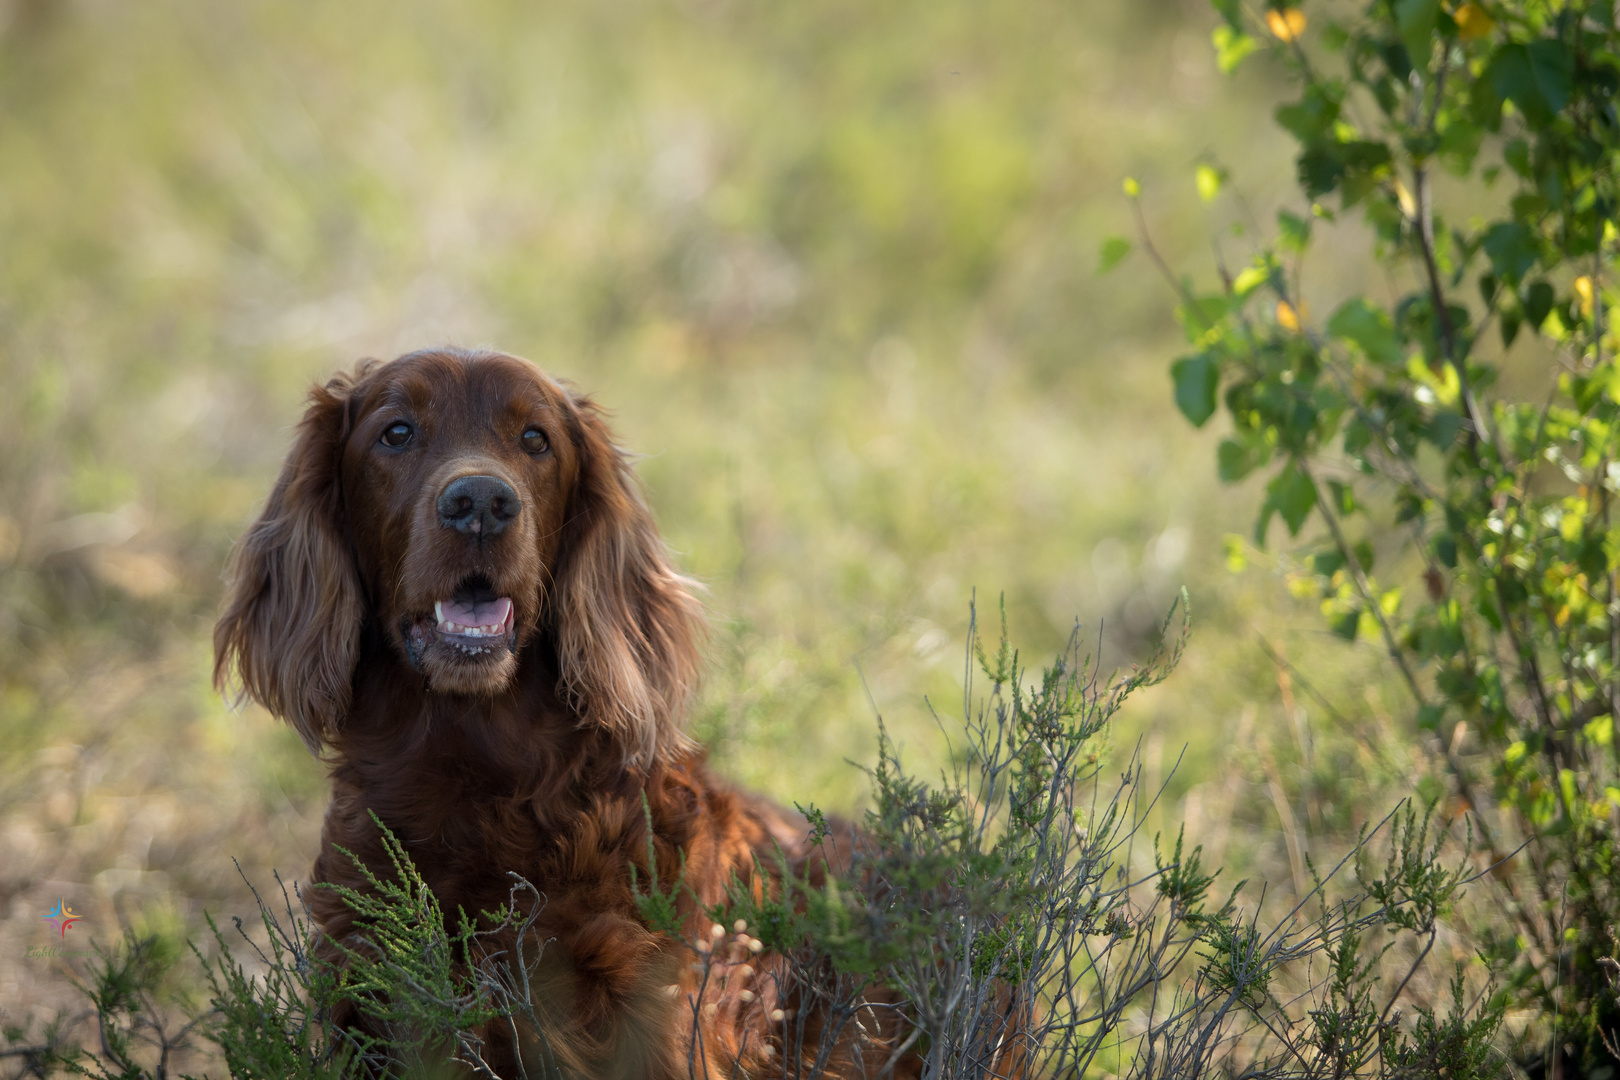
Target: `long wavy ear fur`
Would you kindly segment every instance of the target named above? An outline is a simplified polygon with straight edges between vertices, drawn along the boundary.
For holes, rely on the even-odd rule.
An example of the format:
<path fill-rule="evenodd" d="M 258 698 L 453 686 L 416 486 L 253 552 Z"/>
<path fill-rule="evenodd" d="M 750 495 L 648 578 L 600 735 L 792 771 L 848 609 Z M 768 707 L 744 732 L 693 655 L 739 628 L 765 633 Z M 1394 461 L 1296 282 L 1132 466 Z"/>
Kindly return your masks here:
<path fill-rule="evenodd" d="M 645 766 L 690 746 L 680 727 L 687 702 L 698 683 L 703 616 L 691 581 L 675 572 L 626 456 L 614 443 L 597 407 L 586 398 L 574 398 L 573 435 L 581 460 L 560 549 L 551 613 L 560 659 L 563 689 L 588 722 L 603 725 L 621 738 L 629 764 Z"/>
<path fill-rule="evenodd" d="M 341 375 L 312 390 L 292 448 L 262 514 L 235 547 L 228 570 L 226 598 L 215 631 L 214 683 L 227 696 L 250 697 L 293 726 L 315 755 L 330 741 L 348 708 L 364 609 L 361 594 L 342 528 L 338 462 L 347 432 L 349 393 L 375 362 L 366 362 L 351 375 Z"/>

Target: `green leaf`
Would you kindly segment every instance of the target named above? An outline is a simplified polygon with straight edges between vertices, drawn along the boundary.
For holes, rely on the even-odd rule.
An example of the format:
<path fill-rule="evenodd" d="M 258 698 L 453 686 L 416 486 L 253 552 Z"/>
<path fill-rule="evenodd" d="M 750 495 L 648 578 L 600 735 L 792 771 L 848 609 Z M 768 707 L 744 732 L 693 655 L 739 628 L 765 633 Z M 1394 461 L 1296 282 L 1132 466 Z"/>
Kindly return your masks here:
<path fill-rule="evenodd" d="M 1587 740 L 1598 746 L 1607 747 L 1613 743 L 1614 735 L 1614 717 L 1610 714 L 1604 714 L 1585 724 L 1582 730 Z"/>
<path fill-rule="evenodd" d="M 1346 559 L 1336 548 L 1325 551 L 1319 552 L 1310 557 L 1311 568 L 1314 573 L 1326 577 L 1330 577 L 1346 565 Z"/>
<path fill-rule="evenodd" d="M 1342 305 L 1327 322 L 1327 331 L 1331 336 L 1352 342 L 1371 360 L 1377 363 L 1398 366 L 1404 359 L 1399 338 L 1388 313 L 1367 303 L 1363 298 L 1357 297 Z"/>
<path fill-rule="evenodd" d="M 1219 327 L 1231 309 L 1231 302 L 1225 295 L 1209 295 L 1194 298 L 1191 302 L 1180 305 L 1177 309 L 1177 316 L 1184 326 L 1189 342 L 1196 342 L 1207 333 Z"/>
<path fill-rule="evenodd" d="M 1523 303 L 1524 319 L 1535 329 L 1539 330 L 1545 321 L 1553 306 L 1555 299 L 1555 293 L 1553 287 L 1545 281 L 1537 281 L 1528 288 Z"/>
<path fill-rule="evenodd" d="M 1451 114 L 1451 123 L 1439 132 L 1437 152 L 1447 170 L 1460 177 L 1465 177 L 1470 175 L 1487 131 L 1485 125 L 1468 118 L 1468 114 L 1458 112 Z"/>
<path fill-rule="evenodd" d="M 1503 310 L 1500 315 L 1500 330 L 1504 348 L 1511 347 L 1518 334 L 1524 319 L 1518 310 Z"/>
<path fill-rule="evenodd" d="M 1230 25 L 1223 24 L 1215 29 L 1211 37 L 1217 54 L 1217 64 L 1222 73 L 1229 74 L 1257 47 L 1257 43 L 1253 38 Z"/>
<path fill-rule="evenodd" d="M 1412 65 L 1415 69 L 1426 70 L 1432 53 L 1433 39 L 1440 10 L 1439 0 L 1397 0 L 1394 6 L 1397 28 Z"/>
<path fill-rule="evenodd" d="M 1534 128 L 1542 128 L 1547 126 L 1568 101 L 1573 86 L 1573 62 L 1567 47 L 1557 40 L 1541 39 L 1529 44 L 1511 43 L 1501 46 L 1491 60 L 1488 71 L 1490 84 L 1499 97 L 1514 102 Z"/>
<path fill-rule="evenodd" d="M 1529 228 L 1518 222 L 1499 222 L 1488 230 L 1483 239 L 1483 245 L 1498 278 L 1510 284 L 1516 284 L 1534 265 L 1539 255 L 1534 236 Z"/>
<path fill-rule="evenodd" d="M 1236 30 L 1241 30 L 1242 22 L 1241 0 L 1212 0 L 1212 5 L 1222 17 L 1226 24 Z"/>
<path fill-rule="evenodd" d="M 1373 172 L 1392 164 L 1393 158 L 1390 147 L 1381 142 L 1370 140 L 1354 140 L 1337 144 L 1335 150 L 1339 158 L 1344 164 L 1347 170 L 1366 172 Z"/>
<path fill-rule="evenodd" d="M 1104 240 L 1100 249 L 1097 273 L 1102 274 L 1106 273 L 1113 269 L 1131 253 L 1133 246 L 1129 240 L 1119 236 L 1111 236 Z"/>
<path fill-rule="evenodd" d="M 1545 213 L 1548 207 L 1546 198 L 1538 192 L 1526 191 L 1514 196 L 1509 204 L 1514 218 L 1521 222 L 1533 221 Z M 1526 168 L 1530 166 L 1527 161 Z"/>
<path fill-rule="evenodd" d="M 1277 218 L 1280 237 L 1279 246 L 1286 250 L 1300 253 L 1308 246 L 1311 234 L 1311 222 L 1284 210 L 1278 212 Z"/>
<path fill-rule="evenodd" d="M 1526 179 L 1533 179 L 1533 170 L 1530 158 L 1529 144 L 1523 139 L 1516 138 L 1508 141 L 1503 147 L 1502 153 L 1504 162 L 1518 175 Z"/>
<path fill-rule="evenodd" d="M 1340 96 L 1316 86 L 1307 88 L 1300 101 L 1278 107 L 1274 112 L 1276 122 L 1290 132 L 1302 143 L 1309 145 L 1328 139 L 1340 115 L 1342 106 Z"/>
<path fill-rule="evenodd" d="M 1546 117 L 1547 113 L 1546 105 L 1536 86 L 1525 45 L 1518 43 L 1508 43 L 1499 48 L 1490 61 L 1487 71 L 1490 83 L 1499 98 L 1512 101 L 1526 116 Z"/>
<path fill-rule="evenodd" d="M 1175 389 L 1175 400 L 1179 409 L 1194 426 L 1202 427 L 1214 413 L 1219 379 L 1219 364 L 1207 354 L 1179 359 L 1170 367 Z"/>
<path fill-rule="evenodd" d="M 1314 483 L 1291 461 L 1267 486 L 1266 508 L 1280 514 L 1292 535 L 1297 535 L 1317 501 L 1317 493 Z"/>
<path fill-rule="evenodd" d="M 1270 269 L 1263 266 L 1250 266 L 1239 272 L 1232 284 L 1233 291 L 1239 298 L 1245 298 L 1269 280 L 1271 275 Z"/>
<path fill-rule="evenodd" d="M 1570 50 L 1561 40 L 1543 38 L 1532 42 L 1526 47 L 1533 76 L 1538 89 L 1548 107 L 1555 113 L 1562 111 L 1569 99 L 1573 84 L 1573 60 Z"/>
<path fill-rule="evenodd" d="M 1298 181 L 1309 198 L 1316 199 L 1333 191 L 1344 174 L 1344 166 L 1326 146 L 1316 145 L 1307 148 L 1297 159 L 1296 168 Z"/>
<path fill-rule="evenodd" d="M 1502 99 L 1488 73 L 1485 77 L 1475 79 L 1469 85 L 1469 95 L 1468 116 L 1474 123 L 1487 130 L 1494 132 L 1499 130 L 1502 110 Z M 1496 166 L 1488 166 L 1481 174 L 1487 188 L 1493 183 L 1498 170 Z"/>
<path fill-rule="evenodd" d="M 1262 464 L 1268 455 L 1259 450 L 1245 445 L 1228 437 L 1220 443 L 1217 449 L 1218 475 L 1223 482 L 1231 483 L 1240 480 Z"/>
<path fill-rule="evenodd" d="M 1435 446 L 1444 452 L 1451 447 L 1462 427 L 1462 419 L 1461 414 L 1447 410 L 1441 410 L 1436 413 L 1430 422 L 1428 429 L 1428 437 Z"/>
<path fill-rule="evenodd" d="M 1417 726 L 1424 731 L 1437 731 L 1445 711 L 1444 706 L 1431 704 L 1420 707 L 1417 716 Z"/>
<path fill-rule="evenodd" d="M 1434 551 L 1436 560 L 1449 569 L 1455 569 L 1457 565 L 1458 551 L 1455 537 L 1449 533 L 1440 533 L 1434 541 Z"/>
<path fill-rule="evenodd" d="M 1385 176 L 1393 160 L 1390 148 L 1385 143 L 1369 140 L 1354 140 L 1334 143 L 1318 142 L 1307 147 L 1297 160 L 1298 179 L 1308 196 L 1314 200 L 1346 182 L 1345 205 L 1350 205 L 1369 191 Z M 1358 182 L 1352 186 L 1347 183 L 1352 179 Z"/>

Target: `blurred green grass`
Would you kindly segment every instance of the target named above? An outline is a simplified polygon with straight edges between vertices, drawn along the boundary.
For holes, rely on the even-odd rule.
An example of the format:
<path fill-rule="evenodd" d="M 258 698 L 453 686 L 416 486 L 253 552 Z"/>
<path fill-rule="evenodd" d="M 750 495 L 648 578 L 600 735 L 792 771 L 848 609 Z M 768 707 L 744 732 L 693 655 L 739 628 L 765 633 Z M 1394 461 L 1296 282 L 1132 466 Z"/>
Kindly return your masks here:
<path fill-rule="evenodd" d="M 619 438 L 634 450 L 667 539 L 710 590 L 712 673 L 694 723 L 726 773 L 788 801 L 858 806 L 879 710 L 909 755 L 944 760 L 924 699 L 958 711 L 969 598 L 988 616 L 1004 593 L 1013 636 L 1031 655 L 1050 656 L 1080 618 L 1110 667 L 1139 656 L 1181 586 L 1193 595 L 1195 636 L 1182 673 L 1144 699 L 1115 740 L 1123 759 L 1139 735 L 1160 776 L 1189 747 L 1162 817 L 1261 867 L 1287 866 L 1282 832 L 1311 826 L 1330 833 L 1366 811 L 1356 780 L 1388 751 L 1375 659 L 1323 642 L 1312 612 L 1290 608 L 1279 575 L 1226 573 L 1220 537 L 1248 527 L 1255 493 L 1216 486 L 1212 431 L 1192 431 L 1174 411 L 1165 369 L 1180 347 L 1168 293 L 1139 259 L 1106 278 L 1095 275 L 1099 242 L 1131 227 L 1120 179 L 1143 177 L 1154 235 L 1173 265 L 1207 269 L 1226 219 L 1198 203 L 1192 167 L 1218 149 L 1261 209 L 1291 188 L 1291 162 L 1268 117 L 1279 86 L 1259 63 L 1226 80 L 1208 48 L 1214 16 L 1194 1 L 751 5 L 737 0 L 315 4 L 14 0 L 0 6 L 0 846 L 0 999 L 14 1013 L 57 999 L 48 963 L 18 961 L 57 894 L 71 897 L 103 941 L 121 924 L 245 908 L 231 856 L 257 877 L 305 874 L 318 834 L 325 778 L 292 735 L 255 710 L 230 713 L 208 687 L 209 637 L 224 555 L 269 487 L 309 382 L 355 360 L 445 342 L 499 346 L 574 381 L 612 409 Z M 1325 722 L 1254 644 L 1257 629 L 1303 656 L 1372 733 L 1315 750 L 1309 726 Z M 1360 274 L 1353 241 L 1326 245 L 1325 287 Z"/>

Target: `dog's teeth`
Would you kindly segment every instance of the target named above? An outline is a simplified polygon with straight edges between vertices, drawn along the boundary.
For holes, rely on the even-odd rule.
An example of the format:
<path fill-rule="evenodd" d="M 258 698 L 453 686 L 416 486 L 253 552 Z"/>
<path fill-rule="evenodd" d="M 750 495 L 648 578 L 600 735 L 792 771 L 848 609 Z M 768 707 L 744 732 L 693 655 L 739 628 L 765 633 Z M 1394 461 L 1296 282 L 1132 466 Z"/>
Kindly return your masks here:
<path fill-rule="evenodd" d="M 508 632 L 512 620 L 510 613 L 499 623 L 479 626 L 460 624 L 445 617 L 443 601 L 435 602 L 434 613 L 439 633 L 458 636 L 462 638 L 490 638 L 500 636 Z"/>

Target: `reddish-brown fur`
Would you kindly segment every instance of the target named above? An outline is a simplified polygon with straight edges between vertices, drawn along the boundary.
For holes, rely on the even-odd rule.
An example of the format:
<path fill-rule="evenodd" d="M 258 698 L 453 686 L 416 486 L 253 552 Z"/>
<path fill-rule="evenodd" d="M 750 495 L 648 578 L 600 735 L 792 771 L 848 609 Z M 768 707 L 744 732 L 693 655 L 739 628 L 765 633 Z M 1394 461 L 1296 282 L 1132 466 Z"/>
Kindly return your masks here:
<path fill-rule="evenodd" d="M 757 855 L 772 863 L 778 846 L 803 868 L 805 823 L 765 800 L 737 792 L 707 772 L 679 725 L 698 676 L 701 612 L 689 582 L 674 571 L 631 471 L 594 405 L 515 357 L 431 350 L 382 364 L 371 360 L 313 390 L 293 447 L 263 513 L 239 544 L 216 637 L 216 680 L 223 686 L 235 671 L 244 692 L 293 725 L 330 766 L 333 790 L 314 878 L 363 890 L 366 884 L 340 846 L 376 869 L 388 866 L 372 812 L 397 835 L 448 913 L 490 911 L 508 899 L 508 870 L 522 874 L 545 895 L 537 933 L 548 941 L 539 970 L 549 1045 L 570 1076 L 645 1078 L 688 1076 L 692 953 L 642 924 L 632 898 L 630 865 L 646 863 L 649 819 L 658 866 L 666 875 L 684 856 L 686 881 L 706 904 L 718 901 L 732 876 L 751 882 Z M 477 576 L 513 604 L 510 645 L 470 659 L 430 633 L 416 655 L 409 648 L 436 602 Z M 695 1075 L 730 1076 L 741 1048 L 741 1076 L 779 1070 L 763 994 L 750 1004 L 734 997 L 703 1018 Z M 523 506 L 503 532 L 469 535 L 441 523 L 434 502 L 452 479 L 494 475 L 515 490 Z M 331 889 L 313 891 L 316 916 L 328 940 L 342 941 L 355 930 L 349 911 Z M 396 422 L 415 426 L 410 445 L 398 450 L 378 440 Z M 537 455 L 521 441 L 537 426 L 549 445 Z"/>

